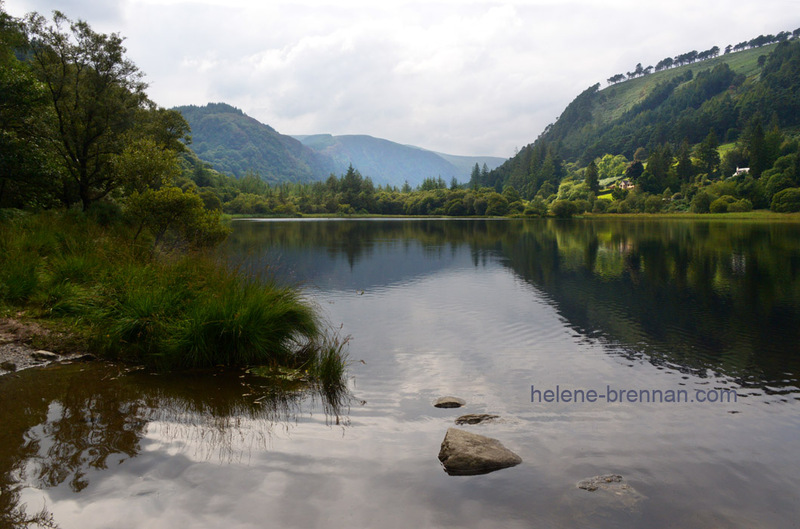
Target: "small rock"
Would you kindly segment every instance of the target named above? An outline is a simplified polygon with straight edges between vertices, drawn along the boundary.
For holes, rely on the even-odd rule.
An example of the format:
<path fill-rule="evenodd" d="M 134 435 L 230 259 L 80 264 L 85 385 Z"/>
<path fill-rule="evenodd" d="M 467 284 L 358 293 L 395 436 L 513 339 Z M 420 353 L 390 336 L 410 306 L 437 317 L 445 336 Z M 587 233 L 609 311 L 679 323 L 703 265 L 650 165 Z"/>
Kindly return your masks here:
<path fill-rule="evenodd" d="M 442 443 L 438 457 L 448 475 L 473 475 L 484 474 L 504 468 L 515 466 L 523 461 L 519 456 L 502 445 L 498 440 L 458 429 L 449 428 Z"/>
<path fill-rule="evenodd" d="M 5 362 L 0 363 L 0 369 L 11 372 L 16 371 L 16 366 L 17 365 L 12 362 L 8 361 L 3 361 Z"/>
<path fill-rule="evenodd" d="M 59 355 L 48 351 L 42 350 L 33 351 L 30 356 L 35 360 L 40 361 L 55 361 L 59 359 Z"/>
<path fill-rule="evenodd" d="M 609 474 L 597 476 L 580 481 L 577 485 L 578 488 L 599 494 L 602 497 L 616 505 L 631 509 L 636 508 L 641 501 L 647 498 L 631 486 L 630 486 L 622 476 L 617 474 Z"/>
<path fill-rule="evenodd" d="M 577 487 L 591 492 L 595 491 L 599 488 L 609 489 L 612 488 L 620 488 L 627 487 L 621 475 L 611 474 L 605 475 L 597 476 L 580 481 L 577 485 Z M 618 485 L 611 485 L 613 484 L 620 484 Z"/>
<path fill-rule="evenodd" d="M 435 407 L 440 408 L 458 408 L 464 406 L 467 402 L 464 400 L 456 397 L 450 396 L 446 396 L 438 399 L 434 404 Z"/>
<path fill-rule="evenodd" d="M 490 421 L 499 417 L 498 415 L 482 414 L 467 414 L 459 417 L 455 420 L 455 424 L 459 425 L 470 424 L 477 424 Z"/>

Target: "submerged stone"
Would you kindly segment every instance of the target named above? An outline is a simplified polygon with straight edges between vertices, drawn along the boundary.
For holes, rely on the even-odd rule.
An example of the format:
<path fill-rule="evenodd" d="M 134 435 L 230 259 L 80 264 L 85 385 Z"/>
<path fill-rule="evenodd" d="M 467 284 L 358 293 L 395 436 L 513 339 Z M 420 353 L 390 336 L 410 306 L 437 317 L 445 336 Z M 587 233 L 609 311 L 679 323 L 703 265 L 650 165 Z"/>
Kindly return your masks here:
<path fill-rule="evenodd" d="M 627 485 L 621 475 L 613 474 L 597 476 L 580 481 L 577 485 L 578 488 L 592 492 L 600 488 L 608 490 L 615 489 L 621 489 L 627 487 Z"/>
<path fill-rule="evenodd" d="M 503 446 L 501 442 L 495 439 L 454 428 L 449 428 L 441 445 L 440 453 L 438 457 L 448 475 L 473 475 L 484 474 L 517 465 L 522 462 L 521 458 L 515 453 Z"/>
<path fill-rule="evenodd" d="M 637 507 L 638 503 L 647 498 L 631 486 L 630 486 L 622 476 L 617 474 L 609 474 L 592 477 L 578 482 L 577 487 L 590 492 L 596 492 L 615 504 L 631 509 Z"/>
<path fill-rule="evenodd" d="M 450 396 L 446 396 L 438 399 L 434 404 L 435 407 L 440 408 L 458 408 L 464 406 L 467 402 L 464 400 L 456 397 Z"/>
<path fill-rule="evenodd" d="M 455 424 L 459 425 L 470 424 L 479 424 L 485 422 L 491 421 L 499 417 L 498 415 L 482 414 L 467 414 L 459 417 L 455 420 Z"/>

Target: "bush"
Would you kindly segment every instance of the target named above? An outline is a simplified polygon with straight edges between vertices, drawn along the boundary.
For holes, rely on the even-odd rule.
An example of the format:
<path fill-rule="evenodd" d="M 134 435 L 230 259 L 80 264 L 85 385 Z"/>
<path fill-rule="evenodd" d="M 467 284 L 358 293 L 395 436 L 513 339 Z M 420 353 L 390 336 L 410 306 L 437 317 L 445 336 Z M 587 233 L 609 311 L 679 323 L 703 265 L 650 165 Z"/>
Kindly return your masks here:
<path fill-rule="evenodd" d="M 663 198 L 659 195 L 650 196 L 645 200 L 644 209 L 646 213 L 658 213 L 662 210 L 663 204 Z"/>
<path fill-rule="evenodd" d="M 607 199 L 597 199 L 594 203 L 592 210 L 593 213 L 603 213 L 607 212 L 612 202 Z"/>
<path fill-rule="evenodd" d="M 556 200 L 551 204 L 550 209 L 550 214 L 558 218 L 570 218 L 576 213 L 577 209 L 576 205 L 572 202 L 564 200 Z"/>
<path fill-rule="evenodd" d="M 753 210 L 753 204 L 749 200 L 745 199 L 741 199 L 728 205 L 728 212 L 748 212 Z"/>
<path fill-rule="evenodd" d="M 123 217 L 122 209 L 117 203 L 101 201 L 93 202 L 88 210 L 88 214 L 92 220 L 101 226 L 106 227 L 120 222 Z"/>
<path fill-rule="evenodd" d="M 587 200 L 582 199 L 578 199 L 573 201 L 575 205 L 576 210 L 576 214 L 581 214 L 591 209 L 591 203 Z"/>
<path fill-rule="evenodd" d="M 525 209 L 523 213 L 526 216 L 530 216 L 543 217 L 547 215 L 547 206 L 541 197 L 537 196 L 531 201 Z"/>
<path fill-rule="evenodd" d="M 770 209 L 775 212 L 796 212 L 800 211 L 800 188 L 789 188 L 778 192 L 773 197 Z"/>
<path fill-rule="evenodd" d="M 725 195 L 719 198 L 718 198 L 712 202 L 709 206 L 709 213 L 725 213 L 729 211 L 729 206 L 737 201 L 733 196 Z"/>
<path fill-rule="evenodd" d="M 205 209 L 202 199 L 193 191 L 183 191 L 176 187 L 165 187 L 158 190 L 148 189 L 141 193 L 134 193 L 128 200 L 128 215 L 138 226 L 135 240 L 142 231 L 148 230 L 154 239 L 154 246 L 179 247 L 187 245 L 194 248 L 212 246 L 222 241 L 229 234 L 229 229 L 221 223 L 220 211 L 212 211 Z"/>
<path fill-rule="evenodd" d="M 694 213 L 707 213 L 710 211 L 710 207 L 712 200 L 711 196 L 705 191 L 701 191 L 695 195 L 691 202 L 691 211 Z"/>
<path fill-rule="evenodd" d="M 490 193 L 487 199 L 487 207 L 485 211 L 485 215 L 490 216 L 504 216 L 509 210 L 509 205 L 508 201 L 504 196 L 497 193 Z"/>

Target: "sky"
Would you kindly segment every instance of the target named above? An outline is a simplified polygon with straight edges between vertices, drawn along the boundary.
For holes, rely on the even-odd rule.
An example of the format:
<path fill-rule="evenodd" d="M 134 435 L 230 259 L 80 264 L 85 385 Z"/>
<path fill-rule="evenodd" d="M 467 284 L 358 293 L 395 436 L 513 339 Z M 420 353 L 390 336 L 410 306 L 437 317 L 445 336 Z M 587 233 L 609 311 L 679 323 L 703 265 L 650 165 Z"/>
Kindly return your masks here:
<path fill-rule="evenodd" d="M 70 18 L 86 20 L 95 31 L 123 35 L 128 57 L 144 72 L 150 98 L 163 107 L 225 101 L 284 134 L 366 134 L 449 154 L 509 156 L 539 135 L 581 91 L 614 75 L 633 70 L 636 64 L 653 65 L 665 57 L 727 45 L 800 27 L 797 0 L 677 0 L 653 2 L 649 0 L 503 1 L 442 0 L 418 1 L 384 0 L 4 0 L 5 11 L 19 17 L 32 10 L 48 16 L 57 8 Z"/>

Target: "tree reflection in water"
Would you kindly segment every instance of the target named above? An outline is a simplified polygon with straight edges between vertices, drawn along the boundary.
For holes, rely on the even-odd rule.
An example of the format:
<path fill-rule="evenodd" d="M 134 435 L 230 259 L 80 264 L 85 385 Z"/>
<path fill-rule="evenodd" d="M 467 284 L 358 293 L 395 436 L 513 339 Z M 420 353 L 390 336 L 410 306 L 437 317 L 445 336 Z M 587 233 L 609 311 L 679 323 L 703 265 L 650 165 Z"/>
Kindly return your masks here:
<path fill-rule="evenodd" d="M 346 220 L 334 221 L 238 222 L 222 251 L 233 264 L 257 274 L 266 270 L 283 274 L 290 282 L 309 283 L 341 290 L 372 289 L 404 284 L 410 277 L 432 274 L 451 264 L 445 257 L 467 247 L 475 268 L 492 261 L 499 263 L 543 293 L 574 330 L 590 339 L 600 338 L 615 345 L 614 351 L 703 376 L 707 369 L 733 377 L 740 385 L 765 388 L 795 387 L 800 376 L 800 362 L 795 345 L 800 339 L 800 223 L 775 222 L 668 219 L 600 219 Z M 349 267 L 349 274 L 336 264 L 343 260 Z"/>
<path fill-rule="evenodd" d="M 151 427 L 158 427 L 157 437 L 197 448 L 194 457 L 217 457 L 224 461 L 237 461 L 253 449 L 264 449 L 274 427 L 286 427 L 316 401 L 320 400 L 327 424 L 344 425 L 350 396 L 344 385 L 326 390 L 320 387 L 292 384 L 282 388 L 280 384 L 236 370 L 164 375 L 154 375 L 119 366 L 94 363 L 57 366 L 25 371 L 0 379 L 0 485 L 0 527 L 26 527 L 30 525 L 46 525 L 49 513 L 30 514 L 20 502 L 20 492 L 23 487 L 47 488 L 67 484 L 73 492 L 79 492 L 89 486 L 91 470 L 102 470 L 136 456 L 142 451 L 142 442 Z"/>

